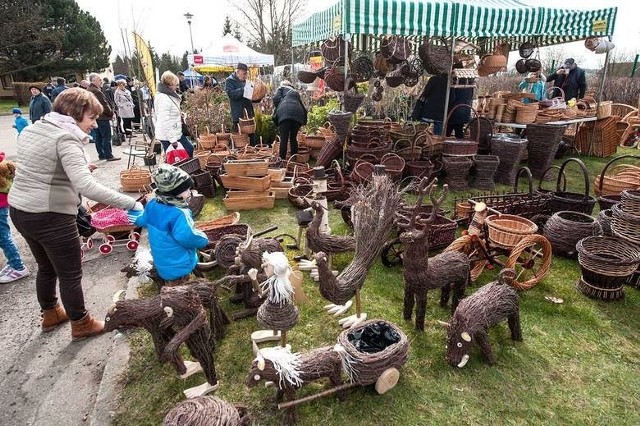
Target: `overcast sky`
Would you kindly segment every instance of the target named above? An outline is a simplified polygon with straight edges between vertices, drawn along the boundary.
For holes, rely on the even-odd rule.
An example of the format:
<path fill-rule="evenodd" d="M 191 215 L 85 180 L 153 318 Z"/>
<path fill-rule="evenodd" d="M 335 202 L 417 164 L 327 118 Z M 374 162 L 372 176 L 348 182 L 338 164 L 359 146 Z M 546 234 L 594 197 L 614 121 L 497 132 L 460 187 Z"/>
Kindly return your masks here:
<path fill-rule="evenodd" d="M 159 54 L 167 52 L 181 57 L 185 50 L 190 50 L 189 28 L 184 13 L 193 13 L 192 26 L 194 46 L 197 50 L 207 49 L 214 40 L 222 36 L 222 30 L 225 16 L 240 17 L 240 14 L 232 4 L 243 4 L 242 0 L 232 2 L 228 0 L 160 2 L 156 0 L 114 0 L 110 1 L 76 0 L 81 8 L 91 13 L 100 23 L 107 39 L 112 47 L 113 55 L 124 53 L 123 40 L 121 30 L 126 30 L 126 36 L 135 29 L 154 47 Z M 618 6 L 618 13 L 613 40 L 617 47 L 616 54 L 625 54 L 631 57 L 640 52 L 640 0 L 524 0 L 527 4 L 580 9 L 595 9 L 604 7 Z M 604 55 L 596 55 L 586 50 L 581 42 L 562 45 L 562 51 L 578 60 L 581 66 L 592 68 L 602 65 Z M 326 1 L 313 0 L 308 2 L 307 10 L 299 11 L 297 15 L 301 21 L 311 13 L 323 9 L 336 2 L 332 0 Z"/>

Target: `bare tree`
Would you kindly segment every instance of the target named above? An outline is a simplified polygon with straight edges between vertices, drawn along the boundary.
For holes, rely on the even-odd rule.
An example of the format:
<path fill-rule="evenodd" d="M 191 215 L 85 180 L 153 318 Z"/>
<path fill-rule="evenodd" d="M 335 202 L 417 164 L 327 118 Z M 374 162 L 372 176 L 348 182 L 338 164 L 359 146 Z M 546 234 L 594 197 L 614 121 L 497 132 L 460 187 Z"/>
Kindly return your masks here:
<path fill-rule="evenodd" d="M 291 56 L 291 41 L 293 21 L 293 17 L 303 13 L 308 0 L 229 0 L 236 10 L 238 18 L 236 20 L 244 31 L 244 38 L 252 47 L 261 52 L 275 55 L 275 65 L 289 63 Z"/>

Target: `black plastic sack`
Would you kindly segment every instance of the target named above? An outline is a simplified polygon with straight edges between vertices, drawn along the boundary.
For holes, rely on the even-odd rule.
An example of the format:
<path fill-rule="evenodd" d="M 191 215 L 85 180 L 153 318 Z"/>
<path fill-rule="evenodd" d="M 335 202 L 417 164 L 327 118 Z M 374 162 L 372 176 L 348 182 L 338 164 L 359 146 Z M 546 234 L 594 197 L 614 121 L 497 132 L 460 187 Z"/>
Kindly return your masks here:
<path fill-rule="evenodd" d="M 80 205 L 78 208 L 77 219 L 77 225 L 80 236 L 87 238 L 94 234 L 97 230 L 91 224 L 91 215 L 87 211 L 84 206 Z"/>
<path fill-rule="evenodd" d="M 400 341 L 402 337 L 387 323 L 383 321 L 371 324 L 359 330 L 350 332 L 347 336 L 349 341 L 358 351 L 368 353 L 376 353 L 382 351 L 388 347 Z"/>

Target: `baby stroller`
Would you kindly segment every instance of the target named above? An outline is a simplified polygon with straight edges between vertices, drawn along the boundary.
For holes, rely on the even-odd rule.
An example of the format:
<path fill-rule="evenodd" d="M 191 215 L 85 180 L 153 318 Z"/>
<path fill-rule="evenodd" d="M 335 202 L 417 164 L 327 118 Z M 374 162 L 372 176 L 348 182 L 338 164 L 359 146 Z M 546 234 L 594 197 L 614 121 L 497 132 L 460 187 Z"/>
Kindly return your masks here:
<path fill-rule="evenodd" d="M 93 242 L 92 235 L 96 232 L 96 228 L 91 225 L 91 217 L 87 210 L 84 206 L 80 205 L 78 208 L 77 219 L 77 224 L 78 232 L 80 236 L 81 244 L 81 255 L 83 259 L 86 252 L 93 248 Z"/>

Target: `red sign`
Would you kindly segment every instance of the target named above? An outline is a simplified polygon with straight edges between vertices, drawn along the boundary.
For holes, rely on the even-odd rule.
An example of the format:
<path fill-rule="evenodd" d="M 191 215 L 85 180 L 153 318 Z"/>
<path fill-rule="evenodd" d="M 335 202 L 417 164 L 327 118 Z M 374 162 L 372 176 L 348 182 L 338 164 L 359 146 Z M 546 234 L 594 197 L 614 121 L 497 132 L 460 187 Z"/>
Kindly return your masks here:
<path fill-rule="evenodd" d="M 202 55 L 194 55 L 193 62 L 195 64 L 204 64 L 204 59 Z"/>
<path fill-rule="evenodd" d="M 229 44 L 230 45 L 223 45 L 223 52 L 231 52 L 235 53 L 240 51 L 239 50 L 238 46 Z"/>

